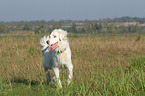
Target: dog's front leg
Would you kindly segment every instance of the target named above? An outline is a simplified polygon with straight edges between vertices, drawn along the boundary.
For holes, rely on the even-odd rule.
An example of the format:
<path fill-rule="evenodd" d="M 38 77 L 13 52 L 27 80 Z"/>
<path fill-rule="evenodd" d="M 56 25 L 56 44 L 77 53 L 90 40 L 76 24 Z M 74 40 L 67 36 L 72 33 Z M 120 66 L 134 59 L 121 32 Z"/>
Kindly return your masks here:
<path fill-rule="evenodd" d="M 52 68 L 55 76 L 55 81 L 57 85 L 61 88 L 62 88 L 61 82 L 59 76 L 59 68 Z"/>
<path fill-rule="evenodd" d="M 69 85 L 71 83 L 73 75 L 73 65 L 72 65 L 68 67 L 68 75 L 67 84 Z"/>

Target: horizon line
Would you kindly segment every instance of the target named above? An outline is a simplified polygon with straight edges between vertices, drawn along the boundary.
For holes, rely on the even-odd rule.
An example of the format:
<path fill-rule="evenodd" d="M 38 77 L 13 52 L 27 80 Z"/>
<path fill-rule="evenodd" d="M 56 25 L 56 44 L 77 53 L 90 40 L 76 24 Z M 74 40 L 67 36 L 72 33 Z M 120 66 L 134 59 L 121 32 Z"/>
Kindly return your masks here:
<path fill-rule="evenodd" d="M 66 20 L 75 21 L 87 21 L 85 20 L 92 21 L 96 21 L 108 19 L 113 19 L 126 17 L 133 18 L 143 18 L 141 19 L 145 18 L 145 17 L 133 16 L 120 16 L 122 17 L 117 16 L 119 17 L 111 17 L 105 18 L 93 19 L 89 19 L 85 18 L 87 19 L 81 19 L 83 20 L 79 19 L 78 20 L 76 19 L 61 19 L 59 20 L 55 19 L 45 20 L 47 19 L 43 19 L 29 20 L 11 20 L 5 21 L 7 20 L 1 21 L 0 20 L 0 24 L 2 22 L 25 22 L 38 21 L 47 21 L 45 22 L 54 21 L 58 21 L 56 22 L 63 21 L 68 21 Z"/>

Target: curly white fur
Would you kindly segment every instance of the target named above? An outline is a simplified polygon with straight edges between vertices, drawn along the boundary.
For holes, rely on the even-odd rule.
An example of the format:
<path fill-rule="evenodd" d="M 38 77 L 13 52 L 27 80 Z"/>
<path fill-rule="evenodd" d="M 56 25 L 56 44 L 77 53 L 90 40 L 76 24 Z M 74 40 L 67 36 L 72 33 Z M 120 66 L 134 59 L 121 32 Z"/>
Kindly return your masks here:
<path fill-rule="evenodd" d="M 49 36 L 44 36 L 44 37 L 40 39 L 41 51 L 43 51 L 49 46 L 46 42 L 49 40 Z"/>
<path fill-rule="evenodd" d="M 50 81 L 50 76 L 48 70 L 49 69 L 51 68 L 53 71 L 55 75 L 55 82 L 57 82 L 58 86 L 61 87 L 62 87 L 61 82 L 59 78 L 59 74 L 62 69 L 67 69 L 68 71 L 68 78 L 67 82 L 69 85 L 72 79 L 73 73 L 73 66 L 71 58 L 71 52 L 67 38 L 67 32 L 61 29 L 55 29 L 47 38 L 45 35 L 42 39 L 41 37 L 40 44 L 42 48 L 41 49 L 44 55 L 44 61 L 43 65 L 45 72 L 47 72 L 46 76 L 48 81 Z M 49 46 L 51 46 L 57 43 L 58 43 L 57 47 L 53 50 L 49 51 Z M 46 43 L 49 39 L 49 45 Z"/>

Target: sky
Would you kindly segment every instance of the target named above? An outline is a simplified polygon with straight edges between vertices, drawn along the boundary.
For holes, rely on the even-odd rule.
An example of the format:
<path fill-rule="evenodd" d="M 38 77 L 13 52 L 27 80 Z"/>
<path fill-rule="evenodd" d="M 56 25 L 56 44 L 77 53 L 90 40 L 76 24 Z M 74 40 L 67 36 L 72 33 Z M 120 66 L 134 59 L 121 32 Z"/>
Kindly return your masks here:
<path fill-rule="evenodd" d="M 47 21 L 52 20 L 52 19 L 57 21 L 62 20 L 84 20 L 86 19 L 91 20 L 95 20 L 109 18 L 121 17 L 125 16 L 136 17 L 145 17 L 145 0 L 0 0 L 0 21 L 8 22 L 9 21 L 24 21 L 41 20 L 45 20 Z"/>

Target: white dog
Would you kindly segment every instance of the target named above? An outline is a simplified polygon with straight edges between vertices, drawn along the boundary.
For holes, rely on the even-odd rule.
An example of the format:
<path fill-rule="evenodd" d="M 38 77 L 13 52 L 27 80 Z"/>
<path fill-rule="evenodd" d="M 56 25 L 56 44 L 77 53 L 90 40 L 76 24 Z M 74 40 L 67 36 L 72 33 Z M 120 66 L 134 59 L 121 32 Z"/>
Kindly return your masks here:
<path fill-rule="evenodd" d="M 69 73 L 67 82 L 69 85 L 72 79 L 73 73 L 73 67 L 71 57 L 71 52 L 68 41 L 67 36 L 67 32 L 61 29 L 56 29 L 49 35 L 51 36 L 44 36 L 40 41 L 41 49 L 44 55 L 44 64 L 43 62 L 44 71 L 46 72 L 49 70 L 47 69 L 52 69 L 54 73 L 55 77 L 55 82 L 57 82 L 58 86 L 61 87 L 62 87 L 61 82 L 59 78 L 59 71 L 60 73 L 61 69 L 65 69 L 65 67 L 68 71 L 68 75 Z M 48 81 L 52 80 L 50 78 L 49 71 L 46 75 Z"/>

